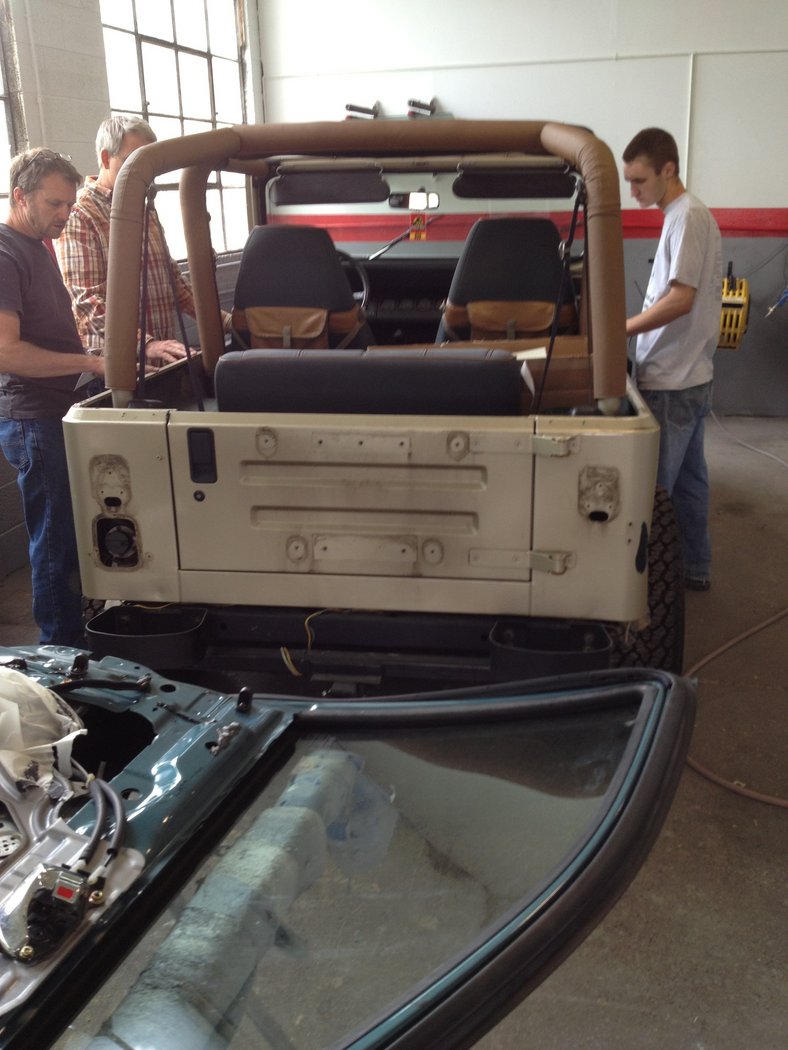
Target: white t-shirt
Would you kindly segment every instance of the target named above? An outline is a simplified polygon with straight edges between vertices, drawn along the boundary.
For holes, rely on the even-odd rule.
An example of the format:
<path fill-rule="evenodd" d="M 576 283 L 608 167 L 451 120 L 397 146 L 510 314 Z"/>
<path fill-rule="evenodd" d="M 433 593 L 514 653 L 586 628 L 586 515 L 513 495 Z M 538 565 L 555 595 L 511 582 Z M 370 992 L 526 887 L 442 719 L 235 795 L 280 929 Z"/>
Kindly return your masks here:
<path fill-rule="evenodd" d="M 711 381 L 713 372 L 713 357 L 719 338 L 722 276 L 721 239 L 719 229 L 708 208 L 690 193 L 685 192 L 666 207 L 663 227 L 644 301 L 644 310 L 668 293 L 671 281 L 677 281 L 696 289 L 693 305 L 689 313 L 660 328 L 638 335 L 636 345 L 637 383 L 642 389 L 682 390 Z"/>

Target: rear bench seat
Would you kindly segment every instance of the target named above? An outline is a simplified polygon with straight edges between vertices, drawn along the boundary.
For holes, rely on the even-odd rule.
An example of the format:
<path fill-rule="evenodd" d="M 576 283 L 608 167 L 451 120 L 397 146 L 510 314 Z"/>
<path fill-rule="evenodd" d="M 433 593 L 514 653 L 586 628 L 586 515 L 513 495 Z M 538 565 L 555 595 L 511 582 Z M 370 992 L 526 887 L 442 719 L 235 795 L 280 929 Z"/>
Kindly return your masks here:
<path fill-rule="evenodd" d="M 218 361 L 215 373 L 215 391 L 218 410 L 228 412 L 254 412 L 512 416 L 522 415 L 524 386 L 520 364 L 508 350 L 475 347 L 386 348 L 375 347 L 368 350 L 336 350 L 258 349 L 225 353 Z"/>

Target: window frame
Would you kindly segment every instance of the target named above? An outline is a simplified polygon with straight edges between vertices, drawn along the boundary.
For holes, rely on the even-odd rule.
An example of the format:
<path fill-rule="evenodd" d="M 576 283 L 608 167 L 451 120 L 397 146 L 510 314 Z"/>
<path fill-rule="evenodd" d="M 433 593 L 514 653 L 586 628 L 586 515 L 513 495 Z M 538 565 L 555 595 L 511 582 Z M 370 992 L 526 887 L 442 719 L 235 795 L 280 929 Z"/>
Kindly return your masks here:
<path fill-rule="evenodd" d="M 174 0 L 164 0 L 169 8 L 172 31 L 171 39 L 139 31 L 138 0 L 128 0 L 133 28 L 104 21 L 106 0 L 100 6 L 101 26 L 105 41 L 107 32 L 124 34 L 133 40 L 139 89 L 140 108 L 128 108 L 117 105 L 112 96 L 112 84 L 108 81 L 110 108 L 112 115 L 138 116 L 149 122 L 154 129 L 163 121 L 177 122 L 181 135 L 193 133 L 201 123 L 206 131 L 231 125 L 236 122 L 217 119 L 214 62 L 233 62 L 237 65 L 240 123 L 247 123 L 248 36 L 244 0 L 231 0 L 235 15 L 237 52 L 234 58 L 212 49 L 209 0 L 196 0 L 202 6 L 205 22 L 205 50 L 179 41 Z M 230 226 L 229 215 L 238 214 L 238 207 L 230 207 L 228 194 L 242 191 L 246 197 L 243 176 L 236 179 L 224 172 L 213 171 L 208 180 L 208 198 L 217 201 L 217 209 L 211 209 L 212 217 L 219 229 L 215 239 L 222 247 L 216 251 L 218 255 L 229 255 L 240 251 L 248 232 L 249 208 L 246 200 L 246 219 L 242 230 Z M 144 54 L 146 47 L 162 48 L 174 53 L 178 112 L 170 112 L 150 105 L 147 91 Z M 207 117 L 190 115 L 184 111 L 184 90 L 181 72 L 181 55 L 201 59 L 207 63 L 209 113 Z M 168 222 L 179 209 L 172 201 L 177 196 L 178 181 L 172 179 L 158 184 L 158 209 L 166 213 L 164 224 L 170 233 L 172 256 L 180 260 L 185 258 L 182 236 L 176 248 L 173 224 Z"/>

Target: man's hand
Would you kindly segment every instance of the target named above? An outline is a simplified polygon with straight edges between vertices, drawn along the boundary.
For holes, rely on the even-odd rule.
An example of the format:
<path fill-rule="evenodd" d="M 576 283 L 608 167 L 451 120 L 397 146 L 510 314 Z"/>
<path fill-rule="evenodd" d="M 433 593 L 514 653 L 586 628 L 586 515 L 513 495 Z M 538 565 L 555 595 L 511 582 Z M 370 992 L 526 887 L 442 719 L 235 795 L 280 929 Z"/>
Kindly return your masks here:
<path fill-rule="evenodd" d="M 145 347 L 146 359 L 149 364 L 160 367 L 186 357 L 186 350 L 183 344 L 173 339 L 167 340 L 150 340 Z"/>
<path fill-rule="evenodd" d="M 103 356 L 92 354 L 86 354 L 83 364 L 83 372 L 92 372 L 94 376 L 104 379 L 105 375 L 105 360 Z"/>

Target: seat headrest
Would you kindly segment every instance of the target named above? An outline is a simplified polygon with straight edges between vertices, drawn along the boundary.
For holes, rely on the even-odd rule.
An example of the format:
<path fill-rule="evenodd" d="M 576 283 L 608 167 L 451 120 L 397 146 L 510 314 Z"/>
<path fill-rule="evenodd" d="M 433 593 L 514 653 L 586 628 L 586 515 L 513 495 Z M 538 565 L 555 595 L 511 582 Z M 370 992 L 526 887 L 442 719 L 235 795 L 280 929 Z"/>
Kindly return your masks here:
<path fill-rule="evenodd" d="M 469 233 L 453 277 L 448 298 L 453 304 L 464 305 L 470 301 L 487 300 L 537 300 L 554 302 L 558 296 L 561 278 L 560 237 L 556 225 L 549 219 L 525 217 L 498 217 L 477 220 Z"/>
<path fill-rule="evenodd" d="M 251 231 L 243 251 L 236 285 L 234 305 L 240 309 L 252 306 L 309 307 L 335 311 L 349 310 L 354 304 L 353 294 L 329 234 L 321 227 L 272 225 L 257 226 Z"/>

